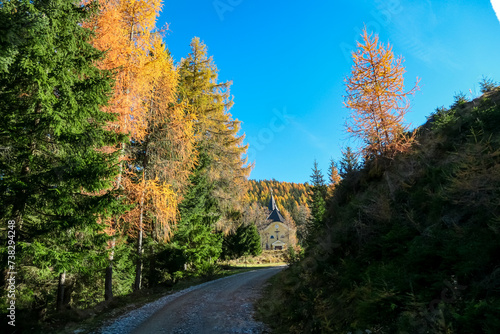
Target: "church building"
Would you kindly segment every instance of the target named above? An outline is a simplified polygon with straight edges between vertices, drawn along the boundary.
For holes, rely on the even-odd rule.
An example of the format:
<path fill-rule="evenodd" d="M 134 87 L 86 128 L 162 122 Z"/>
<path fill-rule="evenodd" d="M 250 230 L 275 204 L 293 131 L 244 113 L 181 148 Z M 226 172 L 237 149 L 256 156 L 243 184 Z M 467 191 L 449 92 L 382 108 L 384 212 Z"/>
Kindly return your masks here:
<path fill-rule="evenodd" d="M 271 196 L 268 207 L 269 213 L 267 220 L 268 224 L 260 232 L 262 244 L 262 248 L 266 250 L 280 250 L 285 249 L 289 246 L 291 246 L 291 241 L 296 240 L 295 235 L 296 231 L 288 226 L 289 225 L 281 214 L 277 206 L 271 190 Z"/>

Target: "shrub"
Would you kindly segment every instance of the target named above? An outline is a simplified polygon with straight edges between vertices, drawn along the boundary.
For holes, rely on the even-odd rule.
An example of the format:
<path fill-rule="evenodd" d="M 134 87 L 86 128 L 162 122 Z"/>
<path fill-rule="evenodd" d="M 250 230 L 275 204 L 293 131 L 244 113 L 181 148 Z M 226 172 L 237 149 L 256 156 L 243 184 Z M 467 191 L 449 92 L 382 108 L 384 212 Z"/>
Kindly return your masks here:
<path fill-rule="evenodd" d="M 469 102 L 469 100 L 466 95 L 466 94 L 461 91 L 457 93 L 456 93 L 454 97 L 454 103 L 449 107 L 453 109 L 463 105 L 468 102 Z"/>
<path fill-rule="evenodd" d="M 484 93 L 492 91 L 492 90 L 499 84 L 490 78 L 486 77 L 483 76 L 479 84 L 480 84 L 480 89 L 482 93 Z"/>

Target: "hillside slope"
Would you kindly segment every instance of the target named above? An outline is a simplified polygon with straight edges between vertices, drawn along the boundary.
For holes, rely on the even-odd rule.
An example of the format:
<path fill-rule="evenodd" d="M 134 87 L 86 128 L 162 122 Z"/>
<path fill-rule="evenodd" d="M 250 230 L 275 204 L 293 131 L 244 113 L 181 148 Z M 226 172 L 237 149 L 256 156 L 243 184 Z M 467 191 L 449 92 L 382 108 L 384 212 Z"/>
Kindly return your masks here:
<path fill-rule="evenodd" d="M 294 207 L 297 207 L 301 205 L 307 206 L 309 185 L 307 184 L 284 182 L 273 180 L 249 180 L 250 186 L 247 197 L 248 201 L 252 203 L 257 203 L 262 206 L 267 207 L 270 197 L 270 191 L 272 190 L 277 204 L 280 211 L 286 211 L 290 212 L 294 210 Z"/>
<path fill-rule="evenodd" d="M 272 190 L 278 208 L 283 216 L 294 225 L 297 226 L 299 241 L 305 233 L 307 221 L 309 217 L 310 213 L 308 205 L 310 187 L 307 183 L 303 184 L 297 183 L 284 182 L 273 180 L 249 180 L 250 185 L 247 197 L 249 204 L 256 204 L 263 208 L 267 208 L 270 198 L 270 191 Z"/>
<path fill-rule="evenodd" d="M 304 259 L 278 275 L 260 306 L 260 313 L 275 329 L 277 333 L 343 333 L 369 330 L 373 333 L 500 333 L 500 87 L 471 102 L 458 101 L 451 109 L 438 109 L 418 131 L 418 142 L 410 152 L 386 163 L 372 164 L 342 180 L 329 204 L 329 211 L 323 232 L 315 247 L 309 248 Z"/>

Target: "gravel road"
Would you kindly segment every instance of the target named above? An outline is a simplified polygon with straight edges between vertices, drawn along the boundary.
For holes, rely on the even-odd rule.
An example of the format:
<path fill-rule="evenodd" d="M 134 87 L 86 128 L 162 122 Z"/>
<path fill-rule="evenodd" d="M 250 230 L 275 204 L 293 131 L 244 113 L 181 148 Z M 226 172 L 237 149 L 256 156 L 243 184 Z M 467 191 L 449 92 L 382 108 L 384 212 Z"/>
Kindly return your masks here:
<path fill-rule="evenodd" d="M 257 334 L 270 333 L 269 329 L 263 324 L 253 319 L 253 302 L 260 297 L 261 289 L 267 280 L 285 267 L 272 267 L 243 273 L 204 283 L 164 297 L 152 303 L 148 304 L 121 317 L 109 326 L 101 329 L 100 333 L 106 334 L 117 333 L 121 334 L 132 333 L 205 334 L 253 333 Z"/>

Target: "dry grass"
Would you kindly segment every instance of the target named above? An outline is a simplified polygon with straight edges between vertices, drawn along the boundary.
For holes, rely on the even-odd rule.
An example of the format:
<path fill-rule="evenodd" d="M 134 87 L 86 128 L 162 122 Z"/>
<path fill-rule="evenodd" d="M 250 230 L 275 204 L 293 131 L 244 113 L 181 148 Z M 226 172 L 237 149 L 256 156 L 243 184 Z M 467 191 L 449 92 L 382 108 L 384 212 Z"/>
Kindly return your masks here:
<path fill-rule="evenodd" d="M 223 265 L 235 266 L 238 267 L 243 266 L 264 267 L 280 265 L 286 264 L 285 258 L 287 250 L 264 250 L 261 255 L 257 256 L 242 257 L 237 259 L 222 262 Z"/>

